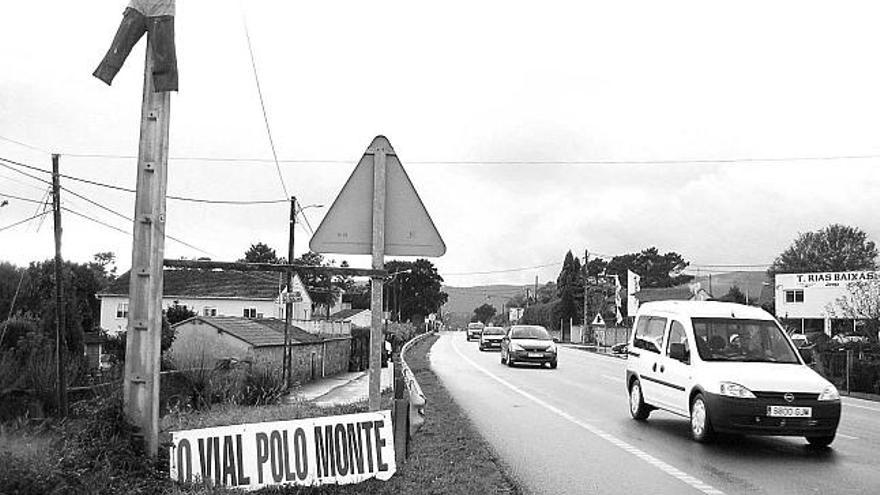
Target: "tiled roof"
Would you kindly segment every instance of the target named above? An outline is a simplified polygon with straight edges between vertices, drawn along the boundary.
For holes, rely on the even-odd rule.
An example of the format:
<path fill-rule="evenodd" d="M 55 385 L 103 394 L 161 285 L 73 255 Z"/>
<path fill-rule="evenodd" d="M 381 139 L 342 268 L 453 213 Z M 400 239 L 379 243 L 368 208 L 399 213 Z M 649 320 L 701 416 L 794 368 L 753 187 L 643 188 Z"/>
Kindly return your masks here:
<path fill-rule="evenodd" d="M 215 317 L 198 316 L 177 324 L 176 327 L 194 320 L 200 320 L 236 337 L 255 347 L 284 346 L 284 321 L 275 319 L 253 319 L 238 317 L 219 316 Z M 321 338 L 311 334 L 300 328 L 292 326 L 291 342 L 298 343 L 321 342 Z"/>
<path fill-rule="evenodd" d="M 277 298 L 280 292 L 279 275 L 270 273 L 208 270 L 164 269 L 164 286 L 163 295 L 167 297 L 172 296 L 203 298 L 235 298 L 273 300 Z M 129 292 L 129 271 L 114 281 L 102 294 L 127 296 Z"/>
<path fill-rule="evenodd" d="M 690 300 L 694 295 L 691 289 L 688 285 L 681 285 L 681 286 L 662 288 L 644 288 L 634 295 L 640 303 L 644 303 L 665 300 Z"/>
<path fill-rule="evenodd" d="M 345 309 L 330 315 L 329 319 L 336 321 L 344 321 L 349 318 L 360 313 L 369 310 L 363 309 Z"/>

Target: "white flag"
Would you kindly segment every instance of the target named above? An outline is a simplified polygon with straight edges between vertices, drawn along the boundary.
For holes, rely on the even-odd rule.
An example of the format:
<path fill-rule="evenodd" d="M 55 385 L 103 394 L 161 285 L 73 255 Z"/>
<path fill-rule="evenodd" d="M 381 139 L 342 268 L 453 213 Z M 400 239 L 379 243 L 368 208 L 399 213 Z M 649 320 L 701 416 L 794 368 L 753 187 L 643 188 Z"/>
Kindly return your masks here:
<path fill-rule="evenodd" d="M 634 295 L 640 291 L 640 276 L 632 271 L 627 270 L 628 285 L 627 289 L 628 301 L 627 310 L 630 317 L 634 317 L 638 309 L 638 300 Z"/>

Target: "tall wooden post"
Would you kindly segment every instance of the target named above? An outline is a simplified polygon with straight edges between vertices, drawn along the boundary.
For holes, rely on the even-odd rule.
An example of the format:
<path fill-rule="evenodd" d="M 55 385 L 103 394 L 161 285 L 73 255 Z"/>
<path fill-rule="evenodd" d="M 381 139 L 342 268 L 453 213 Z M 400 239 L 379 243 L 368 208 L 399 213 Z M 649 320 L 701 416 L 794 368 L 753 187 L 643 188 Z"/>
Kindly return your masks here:
<path fill-rule="evenodd" d="M 66 374 L 66 324 L 65 320 L 66 306 L 63 295 L 63 271 L 61 249 L 62 228 L 61 224 L 59 154 L 52 154 L 52 170 L 53 206 L 55 253 L 54 266 L 55 288 L 56 360 L 56 380 L 58 407 L 60 416 L 66 417 L 68 412 Z"/>
<path fill-rule="evenodd" d="M 135 205 L 132 265 L 130 273 L 130 297 L 125 365 L 124 396 L 124 409 L 129 420 L 137 429 L 137 434 L 143 438 L 145 452 L 153 458 L 158 453 L 159 376 L 162 315 L 163 271 L 170 102 L 170 92 L 154 92 L 152 77 L 152 39 L 148 35 L 145 66 L 137 175 L 137 189 Z"/>
<path fill-rule="evenodd" d="M 292 360 L 290 332 L 294 307 L 293 303 L 292 294 L 293 272 L 290 270 L 286 270 L 287 298 L 285 302 L 285 316 L 284 339 L 285 344 L 283 362 L 283 372 L 285 379 L 286 386 L 289 390 L 292 386 Z M 291 197 L 289 229 L 288 264 L 294 263 L 294 247 L 296 215 L 296 197 Z"/>
<path fill-rule="evenodd" d="M 380 409 L 381 377 L 381 356 L 383 345 L 382 319 L 383 315 L 383 277 L 372 277 L 371 282 L 371 328 L 370 351 L 369 386 L 369 411 L 376 411 Z M 373 149 L 373 201 L 372 224 L 372 268 L 378 270 L 384 269 L 385 225 L 386 179 L 386 166 L 387 150 L 380 145 L 377 149 Z"/>

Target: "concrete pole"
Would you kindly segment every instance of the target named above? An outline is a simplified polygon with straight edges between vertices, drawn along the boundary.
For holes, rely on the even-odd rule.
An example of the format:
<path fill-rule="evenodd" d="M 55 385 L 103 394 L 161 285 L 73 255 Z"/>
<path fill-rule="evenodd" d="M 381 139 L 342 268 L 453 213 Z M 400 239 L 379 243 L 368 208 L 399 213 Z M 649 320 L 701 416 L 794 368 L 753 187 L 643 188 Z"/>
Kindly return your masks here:
<path fill-rule="evenodd" d="M 369 411 L 376 411 L 380 409 L 381 401 L 381 355 L 383 347 L 383 333 L 382 329 L 383 309 L 383 277 L 372 277 L 371 282 L 371 326 L 369 382 Z M 387 150 L 381 145 L 376 149 L 371 150 L 373 154 L 373 201 L 372 224 L 372 268 L 378 270 L 384 269 L 385 225 L 386 179 L 386 166 Z"/>
<path fill-rule="evenodd" d="M 138 161 L 134 224 L 132 267 L 130 273 L 130 297 L 123 392 L 125 414 L 137 430 L 137 435 L 143 438 L 145 452 L 154 459 L 158 453 L 159 383 L 160 352 L 162 319 L 163 270 L 165 229 L 168 145 L 170 114 L 170 92 L 154 92 L 152 77 L 152 38 L 148 35 L 147 42 Z"/>
<path fill-rule="evenodd" d="M 284 339 L 285 343 L 283 361 L 283 373 L 287 389 L 292 388 L 292 359 L 290 335 L 290 330 L 294 308 L 292 297 L 293 271 L 286 270 L 287 298 L 285 302 L 285 316 Z M 296 214 L 296 197 L 291 197 L 289 228 L 288 263 L 291 264 L 294 262 L 294 249 Z"/>

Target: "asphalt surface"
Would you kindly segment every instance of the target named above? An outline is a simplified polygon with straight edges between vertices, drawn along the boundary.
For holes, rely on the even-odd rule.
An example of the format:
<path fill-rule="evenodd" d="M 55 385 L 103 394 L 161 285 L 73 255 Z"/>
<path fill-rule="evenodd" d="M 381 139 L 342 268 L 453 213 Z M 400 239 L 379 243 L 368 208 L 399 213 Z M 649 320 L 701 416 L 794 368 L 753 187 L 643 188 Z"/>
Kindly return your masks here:
<path fill-rule="evenodd" d="M 463 332 L 444 333 L 431 349 L 431 367 L 526 492 L 535 494 L 636 493 L 677 494 L 681 493 L 880 494 L 880 403 L 846 398 L 836 441 L 827 449 L 812 449 L 800 437 L 724 437 L 711 444 L 700 444 L 690 440 L 688 420 L 662 411 L 654 411 L 646 423 L 630 419 L 624 382 L 626 361 L 560 346 L 558 370 L 523 365 L 512 368 L 501 365 L 499 352 L 480 352 L 476 342 L 467 342 Z"/>

